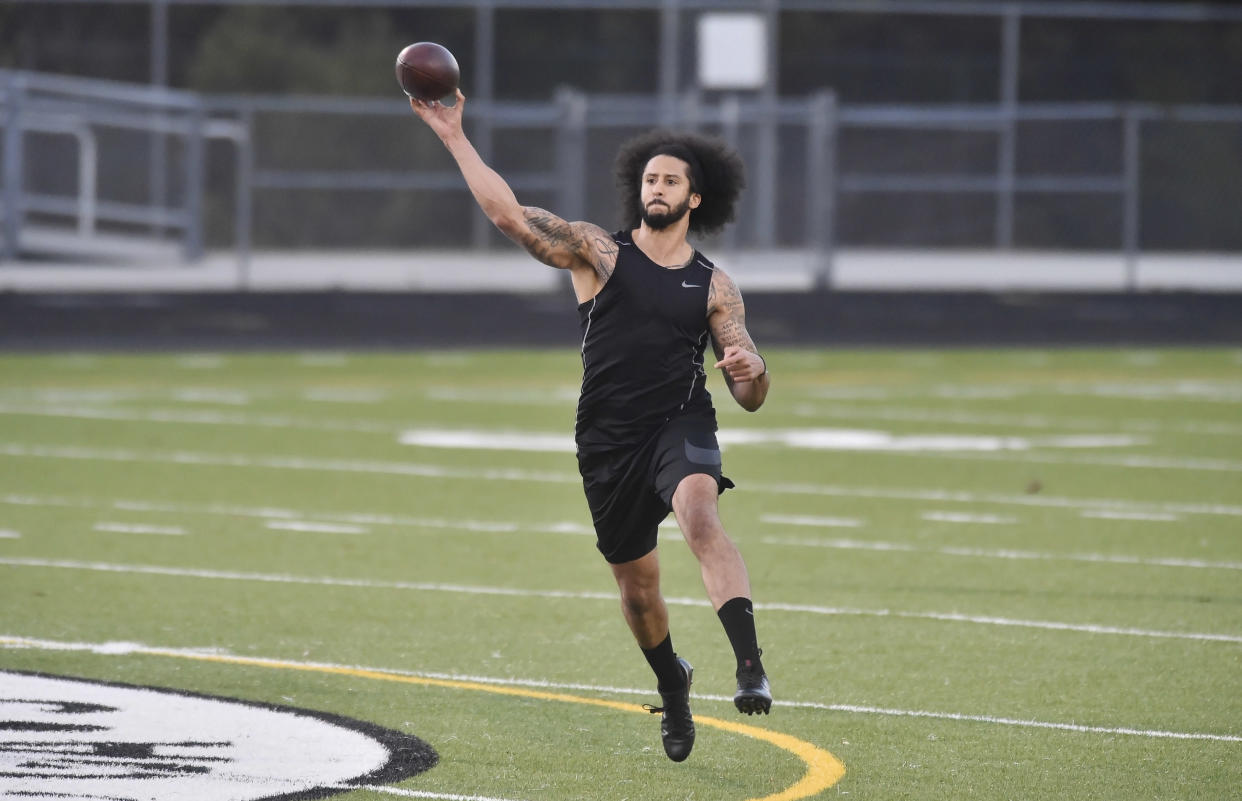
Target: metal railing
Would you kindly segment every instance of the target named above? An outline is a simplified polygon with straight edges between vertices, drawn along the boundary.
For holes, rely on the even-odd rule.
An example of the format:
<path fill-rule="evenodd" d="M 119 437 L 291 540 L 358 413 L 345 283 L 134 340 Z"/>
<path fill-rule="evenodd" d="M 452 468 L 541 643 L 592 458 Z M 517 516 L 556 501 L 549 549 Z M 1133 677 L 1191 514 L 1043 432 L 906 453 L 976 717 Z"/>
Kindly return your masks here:
<path fill-rule="evenodd" d="M 684 94 L 676 107 L 655 111 L 651 96 L 589 96 L 564 89 L 553 103 L 472 102 L 467 115 L 473 137 L 488 159 L 507 133 L 543 131 L 553 164 L 542 169 L 500 169 L 519 195 L 541 193 L 552 196 L 553 211 L 569 219 L 611 219 L 612 187 L 598 185 L 609 164 L 591 160 L 611 132 L 642 129 L 663 122 L 674 127 L 711 131 L 745 150 L 751 181 L 740 222 L 725 230 L 723 245 L 728 250 L 800 249 L 812 253 L 822 282 L 830 285 L 833 253 L 840 246 L 839 211 L 842 202 L 865 196 L 970 196 L 986 198 L 992 206 L 991 245 L 1000 250 L 1015 248 L 1016 200 L 1028 196 L 1099 196 L 1115 205 L 1120 223 L 1112 238 L 1127 262 L 1131 285 L 1142 244 L 1142 152 L 1145 125 L 1165 121 L 1242 125 L 1242 108 L 1108 104 L 1041 104 L 929 107 L 840 105 L 830 91 L 806 98 L 718 97 L 710 100 L 695 92 Z M 859 167 L 842 160 L 840 141 L 845 134 L 884 131 L 970 133 L 987 136 L 998 155 L 985 172 L 924 167 L 916 171 L 894 170 L 887 165 Z M 408 166 L 399 170 L 291 170 L 257 166 L 249 182 L 253 190 L 395 190 L 465 193 L 465 185 L 454 167 Z M 1016 155 L 1022 125 L 1041 123 L 1097 123 L 1117 131 L 1110 145 L 1116 163 L 1074 173 L 1054 163 L 1038 168 L 1020 167 Z M 251 97 L 213 99 L 213 111 L 238 113 L 246 120 L 275 115 L 360 116 L 391 117 L 406 138 L 426 137 L 439 154 L 438 144 L 411 116 L 403 101 Z M 801 226 L 776 220 L 777 198 L 791 192 L 797 199 Z M 486 247 L 490 225 L 475 213 L 471 234 L 456 243 L 460 246 Z"/>
<path fill-rule="evenodd" d="M 1228 124 L 1242 129 L 1242 108 L 1129 104 L 1039 104 L 925 107 L 840 105 L 829 92 L 805 98 L 684 94 L 672 108 L 647 96 L 591 96 L 564 89 L 552 103 L 472 101 L 467 114 L 471 135 L 490 162 L 509 135 L 531 139 L 519 169 L 499 168 L 523 201 L 535 195 L 565 218 L 605 221 L 612 215 L 608 169 L 599 163 L 605 148 L 626 132 L 660 123 L 715 133 L 743 149 L 752 178 L 739 223 L 727 229 L 722 244 L 728 251 L 790 249 L 809 253 L 819 284 L 832 285 L 833 256 L 841 243 L 842 205 L 866 197 L 972 197 L 991 207 L 990 244 L 1001 251 L 1014 248 L 1017 199 L 1034 195 L 1103 197 L 1117 209 L 1116 251 L 1124 254 L 1131 288 L 1143 240 L 1143 145 L 1146 126 L 1156 122 Z M 469 197 L 464 182 L 432 135 L 416 121 L 403 100 L 320 97 L 211 96 L 73 78 L 0 71 L 0 122 L 3 126 L 3 259 L 13 259 L 22 249 L 24 229 L 31 215 L 62 218 L 73 235 L 88 240 L 117 225 L 153 240 L 174 234 L 184 260 L 192 261 L 203 253 L 207 141 L 221 138 L 236 145 L 231 204 L 232 237 L 241 287 L 246 285 L 259 202 L 286 201 L 306 193 L 329 192 L 338 209 L 348 209 L 352 192 Z M 972 168 L 921 163 L 916 167 L 843 159 L 843 136 L 873 137 L 887 130 L 921 137 L 941 133 L 982 136 L 996 154 Z M 1070 173 L 1055 163 L 1033 169 L 1016 158 L 1024 124 L 1100 123 L 1114 135 L 1108 165 Z M 180 142 L 174 174 L 163 173 L 164 159 L 149 173 L 146 202 L 109 199 L 97 176 L 104 149 L 99 136 L 106 130 L 128 130 L 129 161 L 138 163 L 161 137 Z M 76 192 L 55 194 L 38 187 L 39 164 L 25 159 L 27 137 L 71 137 L 76 144 Z M 290 121 L 299 138 L 324 140 L 319 162 L 282 163 L 290 147 L 273 121 Z M 486 219 L 476 212 L 449 247 L 489 248 L 497 239 Z M 360 150 L 383 151 L 385 142 L 395 155 L 366 167 L 346 166 Z M 376 122 L 372 136 L 340 138 L 339 126 Z M 465 221 L 451 210 L 423 223 L 442 231 Z M 382 238 L 333 242 L 329 246 L 358 248 L 395 246 Z M 291 242 L 283 247 L 317 247 L 325 244 Z"/>
<path fill-rule="evenodd" d="M 126 255 L 125 241 L 137 246 L 172 236 L 187 262 L 201 257 L 204 248 L 203 219 L 205 144 L 209 139 L 228 139 L 244 150 L 248 145 L 248 131 L 234 121 L 209 117 L 203 98 L 193 93 L 107 81 L 0 70 L 0 123 L 3 127 L 3 219 L 0 259 L 13 260 L 30 247 L 25 241 L 33 216 L 46 224 L 38 229 L 54 235 L 41 246 L 55 251 L 57 234 L 62 247 L 79 251 L 102 247 L 106 240 L 122 256 Z M 181 142 L 180 176 L 169 175 L 168 159 L 149 160 L 146 202 L 105 197 L 100 188 L 101 136 L 128 131 L 129 139 L 120 147 L 166 153 L 169 139 Z M 31 159 L 32 140 L 68 136 L 75 138 L 76 190 L 72 195 L 46 188 L 46 173 L 59 166 L 56 159 Z M 172 182 L 180 189 L 175 200 L 168 192 Z"/>

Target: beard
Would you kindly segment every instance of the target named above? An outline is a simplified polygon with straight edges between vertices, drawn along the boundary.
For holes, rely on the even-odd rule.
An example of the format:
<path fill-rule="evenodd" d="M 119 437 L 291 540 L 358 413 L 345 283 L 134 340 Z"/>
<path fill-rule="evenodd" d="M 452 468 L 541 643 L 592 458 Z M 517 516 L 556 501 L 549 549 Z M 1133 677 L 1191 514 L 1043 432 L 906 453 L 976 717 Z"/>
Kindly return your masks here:
<path fill-rule="evenodd" d="M 664 230 L 681 220 L 689 211 L 689 196 L 680 204 L 674 207 L 662 206 L 667 210 L 659 212 L 653 212 L 650 205 L 644 206 L 642 210 L 641 219 L 649 228 L 658 231 Z"/>

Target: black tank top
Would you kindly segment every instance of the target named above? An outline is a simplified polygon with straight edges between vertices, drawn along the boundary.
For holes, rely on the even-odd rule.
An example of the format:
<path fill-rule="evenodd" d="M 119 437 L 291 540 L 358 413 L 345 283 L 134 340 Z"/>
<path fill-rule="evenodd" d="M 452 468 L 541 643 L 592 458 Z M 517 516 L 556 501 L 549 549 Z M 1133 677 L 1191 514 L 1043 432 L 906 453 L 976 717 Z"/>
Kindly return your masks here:
<path fill-rule="evenodd" d="M 689 413 L 716 417 L 706 385 L 704 352 L 710 338 L 707 320 L 707 298 L 714 267 L 696 250 L 686 267 L 669 269 L 652 262 L 633 242 L 630 231 L 613 234 L 619 250 L 614 271 L 598 294 L 578 307 L 582 337 L 583 379 L 574 434 L 580 453 L 638 445 L 670 418 Z"/>

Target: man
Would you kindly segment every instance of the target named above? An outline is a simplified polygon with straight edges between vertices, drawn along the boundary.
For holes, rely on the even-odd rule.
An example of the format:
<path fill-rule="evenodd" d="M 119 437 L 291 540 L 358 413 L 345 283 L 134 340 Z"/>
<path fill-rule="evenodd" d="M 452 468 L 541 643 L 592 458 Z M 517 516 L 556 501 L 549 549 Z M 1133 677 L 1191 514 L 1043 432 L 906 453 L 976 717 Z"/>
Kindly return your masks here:
<path fill-rule="evenodd" d="M 462 131 L 465 96 L 458 90 L 454 106 L 411 99 L 411 108 L 443 140 L 479 205 L 497 227 L 542 263 L 569 271 L 582 323 L 583 381 L 575 429 L 579 466 L 600 549 L 618 583 L 624 617 L 656 676 L 663 707 L 647 707 L 662 714 L 661 736 L 667 756 L 676 762 L 688 758 L 696 735 L 688 700 L 693 668 L 674 652 L 659 582 L 657 526 L 671 510 L 701 568 L 702 579 L 737 657 L 735 706 L 745 714 L 768 713 L 772 699 L 757 643 L 747 570 L 740 554 L 724 530 L 717 511 L 718 494 L 733 485 L 721 472 L 715 413 L 707 390 L 703 354 L 709 336 L 732 398 L 750 412 L 764 403 L 769 385 L 768 369 L 746 329 L 742 299 L 735 283 L 688 244 L 687 234 L 711 233 L 730 221 L 744 181 L 741 158 L 723 143 L 697 135 L 654 132 L 625 144 L 617 157 L 617 177 L 628 227 L 614 235 L 588 222 L 567 222 L 544 210 L 520 205 L 508 184 L 482 160 Z"/>

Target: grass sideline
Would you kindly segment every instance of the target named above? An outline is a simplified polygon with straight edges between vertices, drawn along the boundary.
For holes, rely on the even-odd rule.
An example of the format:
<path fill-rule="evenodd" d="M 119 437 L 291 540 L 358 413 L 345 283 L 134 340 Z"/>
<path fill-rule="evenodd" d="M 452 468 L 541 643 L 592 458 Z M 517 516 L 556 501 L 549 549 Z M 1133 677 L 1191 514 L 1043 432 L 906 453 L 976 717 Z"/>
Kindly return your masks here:
<path fill-rule="evenodd" d="M 0 647 L 0 667 L 148 685 L 317 709 L 412 732 L 439 751 L 441 764 L 397 788 L 422 793 L 531 801 L 595 798 L 742 801 L 784 792 L 807 770 L 795 753 L 734 732 L 704 726 L 690 761 L 677 766 L 663 758 L 656 719 L 605 707 L 295 669 L 185 658 L 191 649 L 294 665 L 325 664 L 517 686 L 634 705 L 657 701 L 650 676 L 621 619 L 609 573 L 595 551 L 568 440 L 580 367 L 576 352 L 538 351 L 0 356 L 0 636 L 43 641 L 44 647 Z M 752 570 L 761 640 L 779 704 L 768 719 L 740 718 L 730 708 L 732 656 L 675 527 L 661 543 L 676 648 L 696 665 L 695 714 L 756 725 L 832 752 L 848 772 L 819 796 L 870 799 L 1231 799 L 1242 783 L 1242 350 L 1222 349 L 777 350 L 765 354 L 774 378 L 768 405 L 752 416 L 731 405 L 718 375 L 711 378 L 726 443 L 725 471 L 739 486 L 722 498 L 722 516 Z M 457 433 L 459 443 L 504 439 L 510 449 L 403 444 L 409 431 Z M 351 801 L 394 797 L 364 788 L 336 796 Z M 87 644 L 138 643 L 106 653 Z"/>

